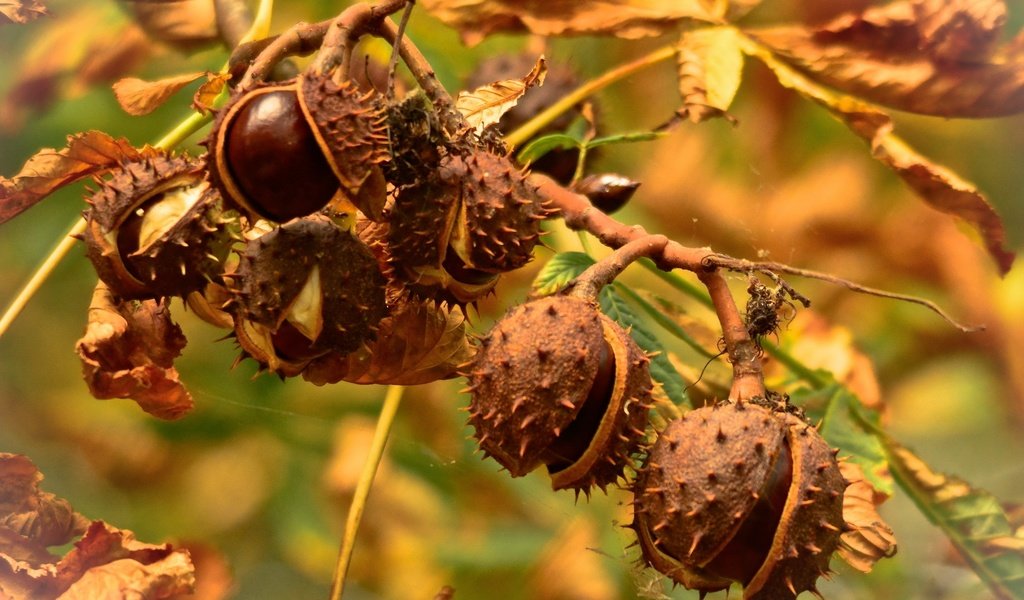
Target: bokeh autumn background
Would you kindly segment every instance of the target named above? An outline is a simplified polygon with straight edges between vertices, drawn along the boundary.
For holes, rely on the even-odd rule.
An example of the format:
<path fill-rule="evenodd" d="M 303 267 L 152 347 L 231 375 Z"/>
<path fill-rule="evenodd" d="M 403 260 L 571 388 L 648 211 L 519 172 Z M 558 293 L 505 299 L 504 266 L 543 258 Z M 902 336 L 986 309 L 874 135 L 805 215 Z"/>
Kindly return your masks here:
<path fill-rule="evenodd" d="M 866 285 L 931 298 L 965 322 L 986 324 L 985 332 L 964 334 L 919 306 L 854 293 L 839 286 L 795 278 L 789 281 L 814 302 L 777 335 L 779 344 L 810 367 L 828 369 L 882 413 L 887 429 L 936 468 L 962 477 L 1008 502 L 1024 500 L 1024 273 L 1019 266 L 1002 277 L 973 230 L 926 205 L 870 153 L 866 144 L 828 112 L 780 86 L 764 66 L 748 59 L 729 121 L 680 122 L 659 140 L 605 147 L 587 170 L 624 173 L 643 185 L 620 217 L 692 246 L 709 246 L 735 257 L 776 261 L 834 274 Z M 366 453 L 384 389 L 343 384 L 323 387 L 256 374 L 252 360 L 235 365 L 236 346 L 176 304 L 173 309 L 190 342 L 176 365 L 195 399 L 195 411 L 177 422 L 158 421 L 127 400 L 95 401 L 88 393 L 72 346 L 82 333 L 95 274 L 76 248 L 0 341 L 0 451 L 27 454 L 46 476 L 43 485 L 86 515 L 134 531 L 140 540 L 187 545 L 199 565 L 200 598 L 325 598 L 349 500 Z M 552 493 L 544 473 L 514 480 L 474 454 L 457 380 L 408 388 L 360 532 L 346 598 L 431 598 L 447 584 L 458 598 L 586 599 L 692 597 L 635 564 L 625 491 L 575 502 L 572 493 Z M 95 128 L 140 144 L 156 140 L 189 112 L 189 92 L 181 93 L 149 116 L 131 118 L 118 107 L 109 84 L 127 74 L 147 79 L 220 68 L 227 52 L 215 46 L 182 51 L 152 40 L 133 23 L 129 9 L 110 0 L 46 2 L 51 16 L 0 30 L 0 174 L 12 176 L 39 147 L 62 147 L 67 134 Z M 1024 116 L 972 121 L 896 113 L 897 130 L 918 151 L 976 184 L 1003 217 L 1011 250 L 1023 245 Z M 900 553 L 865 576 L 833 560 L 839 575 L 821 588 L 830 599 L 883 598 L 974 599 L 992 597 L 937 530 L 899 490 L 880 510 L 898 535 Z M 496 56 L 544 52 L 552 65 L 568 65 L 585 81 L 667 42 L 665 37 L 632 41 L 591 37 L 543 40 L 528 36 L 496 35 L 469 49 L 456 32 L 417 6 L 408 30 L 450 91 L 459 90 L 481 62 Z M 80 187 L 71 186 L 0 228 L 0 298 L 7 303 L 83 208 Z M 667 122 L 680 105 L 675 66 L 668 60 L 598 93 L 599 126 L 605 134 L 649 130 Z M 711 313 L 636 267 L 623 280 L 651 300 L 706 347 L 714 350 L 719 333 Z M 507 307 L 523 299 L 535 274 L 554 251 L 581 250 L 578 238 L 555 225 L 532 265 L 504 279 L 471 320 L 480 332 Z M 765 0 L 743 23 L 816 23 L 872 3 Z M 346 2 L 279 1 L 272 16 L 274 33 L 298 21 L 319 21 L 340 12 Z M 706 362 L 661 329 L 655 328 L 685 382 L 696 380 Z M 690 393 L 695 399 L 718 394 L 729 383 L 726 365 L 714 363 Z M 771 386 L 795 391 L 793 376 L 768 358 Z M 1006 37 L 1024 25 L 1024 10 L 1011 5 Z M 198 153 L 202 134 L 189 138 L 186 148 Z M 735 293 L 742 295 L 747 278 L 736 275 Z M 386 58 L 387 48 L 370 46 L 368 53 Z"/>

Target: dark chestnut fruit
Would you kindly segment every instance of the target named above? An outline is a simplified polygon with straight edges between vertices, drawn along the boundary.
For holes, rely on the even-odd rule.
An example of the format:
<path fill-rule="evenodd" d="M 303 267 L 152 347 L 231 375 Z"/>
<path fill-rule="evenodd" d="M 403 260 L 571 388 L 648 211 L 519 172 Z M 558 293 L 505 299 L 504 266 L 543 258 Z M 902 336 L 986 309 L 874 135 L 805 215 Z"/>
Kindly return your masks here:
<path fill-rule="evenodd" d="M 843 495 L 847 484 L 840 471 L 833 451 L 814 428 L 796 415 L 747 402 L 700 408 L 669 424 L 659 437 L 635 480 L 634 525 L 645 561 L 683 586 L 705 592 L 727 589 L 734 581 L 744 585 L 743 598 L 761 600 L 792 599 L 805 590 L 816 591 L 815 582 L 826 570 L 846 525 L 843 516 Z"/>
<path fill-rule="evenodd" d="M 472 398 L 469 414 L 481 449 L 508 469 L 513 476 L 522 476 L 544 464 L 551 474 L 553 489 L 573 489 L 589 493 L 592 486 L 603 488 L 618 479 L 630 462 L 630 456 L 640 448 L 651 398 L 651 383 L 647 358 L 626 331 L 598 311 L 590 302 L 574 297 L 555 296 L 531 301 L 512 309 L 481 342 L 481 346 L 467 373 Z"/>

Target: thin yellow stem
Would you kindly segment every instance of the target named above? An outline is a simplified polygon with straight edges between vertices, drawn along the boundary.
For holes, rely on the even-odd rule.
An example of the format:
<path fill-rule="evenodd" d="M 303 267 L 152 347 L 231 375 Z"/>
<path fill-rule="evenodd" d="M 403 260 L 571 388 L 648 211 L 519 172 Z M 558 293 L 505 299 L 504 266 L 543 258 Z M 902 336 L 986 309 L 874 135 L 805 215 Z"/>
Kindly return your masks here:
<path fill-rule="evenodd" d="M 387 440 L 405 387 L 392 385 L 388 387 L 368 456 L 355 490 L 353 499 L 347 517 L 345 531 L 334 574 L 329 600 L 341 600 L 358 529 L 373 482 L 382 458 Z"/>
<path fill-rule="evenodd" d="M 82 233 L 85 228 L 85 221 L 79 218 L 70 229 L 66 235 L 62 237 L 55 247 L 22 288 L 0 318 L 0 338 L 6 331 L 60 262 L 67 255 L 77 242 L 73 236 Z"/>
<path fill-rule="evenodd" d="M 511 149 L 530 139 L 556 118 L 596 92 L 638 71 L 673 57 L 676 53 L 675 46 L 668 45 L 660 48 L 632 62 L 622 65 L 587 82 L 524 124 L 503 139 Z"/>
<path fill-rule="evenodd" d="M 239 43 L 239 45 L 252 41 L 268 37 L 270 29 L 273 7 L 273 0 L 261 0 L 251 26 L 249 30 Z"/>

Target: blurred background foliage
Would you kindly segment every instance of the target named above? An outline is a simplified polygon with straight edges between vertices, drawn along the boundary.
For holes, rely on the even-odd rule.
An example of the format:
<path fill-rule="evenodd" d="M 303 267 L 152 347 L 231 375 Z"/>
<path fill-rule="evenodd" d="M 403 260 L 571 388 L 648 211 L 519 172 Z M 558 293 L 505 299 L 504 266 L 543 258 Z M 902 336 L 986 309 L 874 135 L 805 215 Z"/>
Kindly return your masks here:
<path fill-rule="evenodd" d="M 780 87 L 761 65 L 749 64 L 732 113 L 739 123 L 683 124 L 658 141 L 604 148 L 588 170 L 621 172 L 643 183 L 632 204 L 617 216 L 696 247 L 706 245 L 738 257 L 769 259 L 836 274 L 868 285 L 930 297 L 968 322 L 988 325 L 984 333 L 961 334 L 920 307 L 864 296 L 818 282 L 791 280 L 814 304 L 779 334 L 779 343 L 810 365 L 830 369 L 883 411 L 888 430 L 938 469 L 959 475 L 1005 500 L 1024 499 L 1024 270 L 1018 267 L 1001 280 L 980 246 L 955 221 L 926 207 L 889 171 L 871 159 L 864 144 L 828 114 Z M 80 250 L 74 251 L 0 341 L 0 450 L 27 454 L 46 476 L 44 488 L 70 500 L 80 513 L 135 531 L 141 540 L 187 542 L 205 557 L 199 566 L 207 597 L 286 598 L 326 598 L 346 510 L 369 442 L 383 388 L 342 385 L 323 387 L 258 375 L 251 360 L 234 366 L 237 348 L 175 303 L 174 311 L 190 342 L 177 365 L 196 402 L 196 410 L 179 422 L 157 422 L 128 401 L 94 401 L 82 382 L 73 344 L 81 334 L 95 276 Z M 457 380 L 408 389 L 360 531 L 347 598 L 432 598 L 445 584 L 456 588 L 455 598 L 611 599 L 697 597 L 637 568 L 629 531 L 628 494 L 617 490 L 576 503 L 571 493 L 552 493 L 544 473 L 514 480 L 473 454 Z M 62 147 L 66 134 L 96 128 L 141 144 L 154 141 L 188 113 L 188 91 L 147 117 L 133 118 L 119 110 L 105 73 L 82 74 L 83 63 L 122 32 L 130 17 L 113 0 L 50 1 L 52 17 L 0 30 L 0 174 L 11 176 L 40 147 Z M 1005 218 L 1012 248 L 1023 244 L 1024 117 L 969 122 L 897 115 L 898 129 L 917 149 L 977 184 Z M 899 536 L 899 554 L 863 576 L 833 560 L 840 574 L 821 589 L 832 600 L 863 598 L 976 599 L 990 597 L 974 575 L 960 564 L 939 532 L 899 492 L 880 511 Z M 0 296 L 6 304 L 83 208 L 80 188 L 63 190 L 0 230 Z M 649 129 L 665 122 L 679 105 L 673 64 L 660 64 L 598 94 L 601 128 L 608 133 Z M 536 52 L 542 42 L 524 37 L 496 36 L 473 48 L 462 47 L 456 34 L 418 9 L 408 29 L 450 91 L 459 89 L 481 60 L 504 53 Z M 634 42 L 585 38 L 549 41 L 544 50 L 552 64 L 567 64 L 586 79 L 655 47 L 657 40 Z M 118 60 L 132 75 L 148 79 L 221 66 L 227 54 L 219 48 L 187 54 L 157 45 Z M 711 315 L 636 267 L 623 280 L 683 307 L 674 317 L 711 349 L 718 335 Z M 527 293 L 529 282 L 552 252 L 542 248 L 531 266 L 506 278 L 471 319 L 479 331 Z M 826 3 L 771 0 L 749 16 L 752 21 L 816 21 L 868 2 L 853 0 Z M 300 0 L 276 3 L 272 30 L 330 17 L 346 4 Z M 663 339 L 685 380 L 695 380 L 705 361 L 664 334 Z M 715 363 L 692 394 L 713 394 L 729 373 Z M 18 82 L 46 68 L 64 74 L 11 98 Z M 547 243 L 557 251 L 579 250 L 579 240 L 554 224 Z M 770 364 L 771 384 L 784 388 L 793 382 L 785 369 Z M 1024 11 L 1013 11 L 1009 31 L 1018 30 Z M 737 275 L 735 291 L 740 298 L 747 281 Z"/>

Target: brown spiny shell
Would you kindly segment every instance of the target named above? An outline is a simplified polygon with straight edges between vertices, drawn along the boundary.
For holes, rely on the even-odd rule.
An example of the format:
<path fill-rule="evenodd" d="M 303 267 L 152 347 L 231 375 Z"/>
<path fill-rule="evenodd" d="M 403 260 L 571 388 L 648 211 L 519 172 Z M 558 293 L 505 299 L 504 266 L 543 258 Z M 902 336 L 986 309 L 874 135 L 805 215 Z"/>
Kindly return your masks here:
<path fill-rule="evenodd" d="M 391 261 L 407 269 L 422 267 L 440 268 L 445 256 L 459 205 L 460 185 L 448 173 L 449 167 L 445 164 L 430 176 L 414 183 L 400 188 L 389 212 L 387 240 Z"/>
<path fill-rule="evenodd" d="M 588 492 L 593 485 L 603 488 L 621 476 L 631 454 L 638 449 L 642 441 L 651 388 L 647 359 L 624 330 L 599 312 L 593 304 L 580 298 L 556 296 L 531 301 L 512 309 L 487 335 L 467 373 L 472 397 L 469 413 L 480 448 L 513 474 L 521 477 L 544 463 L 551 474 L 553 489 L 569 488 Z"/>
<path fill-rule="evenodd" d="M 380 220 L 385 197 L 385 184 L 381 165 L 389 159 L 386 117 L 382 102 L 374 91 L 362 92 L 356 83 L 350 80 L 336 82 L 329 73 L 324 74 L 306 73 L 300 77 L 299 93 L 300 104 L 329 163 L 348 199 L 370 219 Z"/>
<path fill-rule="evenodd" d="M 463 267 L 454 252 L 448 252 L 441 266 L 422 265 L 410 266 L 405 261 L 397 260 L 392 253 L 394 249 L 389 242 L 393 221 L 374 223 L 366 219 L 357 221 L 356 230 L 358 237 L 368 245 L 376 256 L 395 296 L 401 296 L 409 292 L 418 299 L 451 305 L 466 306 L 491 293 L 499 278 L 498 274 L 479 272 Z M 429 253 L 423 250 L 420 257 Z"/>
<path fill-rule="evenodd" d="M 375 336 L 378 324 L 388 311 L 385 299 L 385 280 L 372 253 L 361 241 L 326 217 L 315 215 L 289 222 L 249 242 L 242 253 L 238 268 L 233 277 L 235 297 L 233 303 L 235 315 L 263 327 L 272 335 L 287 336 L 293 341 L 305 340 L 311 346 L 299 358 L 308 358 L 329 350 L 342 353 L 351 352 Z"/>
<path fill-rule="evenodd" d="M 744 599 L 768 600 L 794 598 L 802 591 L 815 590 L 816 579 L 827 570 L 830 557 L 837 547 L 844 524 L 841 499 L 846 486 L 831 449 L 814 428 L 796 416 L 749 403 L 736 403 L 698 409 L 669 424 L 656 441 L 635 482 L 634 524 L 646 562 L 688 588 L 707 592 L 726 589 L 734 580 L 744 584 Z"/>
<path fill-rule="evenodd" d="M 478 150 L 463 157 L 456 156 L 451 159 L 448 177 L 459 184 L 459 210 L 451 236 L 450 244 L 465 264 L 474 269 L 491 272 L 506 272 L 523 266 L 532 259 L 533 249 L 539 238 L 540 229 L 539 224 L 548 214 L 535 188 L 511 160 L 506 157 Z"/>
<path fill-rule="evenodd" d="M 165 296 L 183 296 L 200 289 L 221 273 L 230 244 L 229 221 L 224 218 L 220 198 L 203 178 L 203 164 L 187 157 L 159 154 L 123 164 L 109 180 L 98 180 L 99 188 L 88 200 L 91 208 L 84 214 L 87 222 L 82 238 L 86 244 L 86 251 L 99 276 L 115 294 L 127 299 L 155 298 Z"/>

